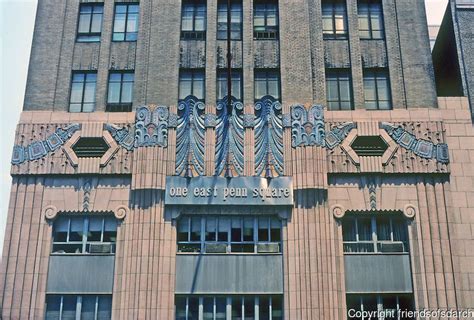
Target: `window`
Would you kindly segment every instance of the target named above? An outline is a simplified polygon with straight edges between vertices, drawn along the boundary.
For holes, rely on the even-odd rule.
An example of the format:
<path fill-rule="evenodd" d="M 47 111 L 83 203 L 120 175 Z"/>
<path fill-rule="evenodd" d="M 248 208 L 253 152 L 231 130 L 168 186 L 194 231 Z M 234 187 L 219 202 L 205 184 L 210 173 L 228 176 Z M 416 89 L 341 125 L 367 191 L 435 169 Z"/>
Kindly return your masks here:
<path fill-rule="evenodd" d="M 241 296 L 198 296 L 192 295 L 190 296 L 176 296 L 175 301 L 175 308 L 176 320 L 208 320 L 243 319 L 256 319 L 260 319 L 283 320 L 283 300 L 281 295 L 265 295 L 257 296 L 253 295 Z M 202 315 L 198 314 L 200 309 L 202 309 Z"/>
<path fill-rule="evenodd" d="M 361 39 L 384 39 L 384 26 L 382 5 L 380 0 L 363 0 L 358 3 L 359 34 Z"/>
<path fill-rule="evenodd" d="M 99 42 L 101 34 L 103 11 L 103 4 L 89 4 L 81 3 L 79 11 L 79 19 L 77 35 L 77 41 L 82 42 Z"/>
<path fill-rule="evenodd" d="M 69 112 L 93 112 L 95 108 L 95 101 L 96 84 L 97 76 L 96 72 L 73 72 L 72 79 L 70 101 Z"/>
<path fill-rule="evenodd" d="M 347 303 L 348 319 L 363 319 L 361 316 L 357 316 L 356 312 L 361 311 L 374 312 L 375 316 L 369 318 L 374 320 L 378 319 L 383 320 L 414 319 L 414 317 L 409 317 L 408 313 L 413 310 L 413 299 L 412 295 L 406 294 L 383 294 L 379 295 L 375 294 L 365 294 L 361 295 L 355 294 L 347 294 Z M 379 311 L 378 317 L 377 315 L 377 311 Z M 364 319 L 369 319 L 366 316 Z"/>
<path fill-rule="evenodd" d="M 391 93 L 389 77 L 388 71 L 385 69 L 365 69 L 364 72 L 364 83 L 365 103 L 366 109 L 371 110 L 388 110 L 392 108 L 391 99 Z"/>
<path fill-rule="evenodd" d="M 350 70 L 344 69 L 326 69 L 326 84 L 327 104 L 329 110 L 349 110 L 353 109 L 352 86 L 351 79 Z"/>
<path fill-rule="evenodd" d="M 93 319 L 102 320 L 111 319 L 112 301 L 111 295 L 55 295 L 48 294 L 46 297 L 46 313 L 45 318 L 46 320 L 67 319 Z"/>
<path fill-rule="evenodd" d="M 231 38 L 233 40 L 242 40 L 242 2 L 238 0 L 231 0 Z M 227 40 L 227 0 L 219 0 L 218 5 L 217 38 L 219 40 Z"/>
<path fill-rule="evenodd" d="M 117 222 L 114 216 L 60 216 L 54 221 L 53 228 L 53 243 L 52 254 L 59 254 L 70 253 L 79 254 L 83 253 L 98 254 L 111 254 L 115 253 L 115 248 L 117 228 Z"/>
<path fill-rule="evenodd" d="M 181 27 L 181 39 L 189 39 L 204 40 L 206 35 L 206 5 L 205 1 L 198 1 L 188 0 L 183 2 L 182 8 Z"/>
<path fill-rule="evenodd" d="M 101 158 L 107 151 L 110 148 L 106 141 L 101 137 L 80 137 L 76 143 L 72 147 L 72 149 L 78 158 Z"/>
<path fill-rule="evenodd" d="M 137 41 L 139 22 L 139 4 L 117 4 L 115 7 L 115 11 L 113 32 L 112 41 Z"/>
<path fill-rule="evenodd" d="M 345 0 L 326 0 L 322 2 L 323 35 L 324 39 L 348 39 L 347 14 L 347 9 Z"/>
<path fill-rule="evenodd" d="M 278 2 L 275 0 L 261 0 L 255 2 L 254 7 L 254 39 L 278 39 L 278 27 L 279 23 L 278 10 Z"/>
<path fill-rule="evenodd" d="M 189 96 L 195 96 L 198 100 L 204 101 L 205 97 L 205 80 L 204 71 L 199 69 L 195 70 L 189 69 L 191 70 L 184 70 L 180 71 L 179 80 L 179 100 L 183 100 Z"/>
<path fill-rule="evenodd" d="M 112 71 L 109 73 L 108 96 L 106 111 L 113 112 L 130 112 L 132 109 L 133 89 L 134 81 L 134 73 L 129 71 Z"/>
<path fill-rule="evenodd" d="M 259 217 L 242 217 L 208 216 L 204 217 L 198 216 L 185 216 L 179 220 L 177 230 L 178 252 L 185 253 L 281 253 L 281 221 L 274 217 L 265 216 Z"/>
<path fill-rule="evenodd" d="M 256 101 L 267 95 L 272 96 L 275 100 L 280 100 L 281 96 L 280 95 L 280 75 L 278 71 L 274 70 L 255 70 L 254 79 L 254 86 L 255 101 Z"/>
<path fill-rule="evenodd" d="M 344 218 L 342 223 L 343 237 L 343 245 L 345 253 L 409 253 L 408 240 L 408 232 L 406 219 L 395 215 L 367 215 L 361 214 L 359 215 L 351 215 Z"/>
<path fill-rule="evenodd" d="M 232 96 L 236 98 L 238 101 L 242 101 L 243 96 L 242 93 L 242 72 L 239 70 L 233 70 L 231 74 L 231 82 Z M 227 69 L 221 69 L 217 71 L 217 97 L 218 101 L 222 100 L 223 98 L 227 96 Z"/>

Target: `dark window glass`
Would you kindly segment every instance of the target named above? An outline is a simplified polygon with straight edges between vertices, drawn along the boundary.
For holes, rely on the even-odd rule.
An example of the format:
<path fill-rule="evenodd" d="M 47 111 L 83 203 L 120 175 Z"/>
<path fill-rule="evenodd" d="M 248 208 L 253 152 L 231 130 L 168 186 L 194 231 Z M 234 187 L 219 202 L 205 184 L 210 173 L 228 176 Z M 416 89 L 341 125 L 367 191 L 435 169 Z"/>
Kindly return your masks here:
<path fill-rule="evenodd" d="M 203 320 L 214 320 L 214 298 L 210 297 L 205 297 L 203 300 Z"/>
<path fill-rule="evenodd" d="M 232 96 L 236 98 L 238 101 L 242 101 L 243 96 L 242 91 L 242 72 L 239 70 L 233 70 L 231 76 L 231 82 Z M 222 100 L 223 98 L 227 96 L 227 70 L 220 69 L 217 73 L 217 97 L 218 101 Z"/>
<path fill-rule="evenodd" d="M 115 4 L 115 11 L 113 32 L 112 41 L 137 41 L 139 22 L 139 4 Z"/>
<path fill-rule="evenodd" d="M 132 111 L 133 90 L 134 82 L 134 73 L 129 71 L 111 71 L 109 74 L 108 93 L 107 106 L 106 111 L 111 112 L 128 112 Z"/>
<path fill-rule="evenodd" d="M 189 297 L 188 300 L 188 320 L 199 320 L 199 298 L 197 297 Z"/>
<path fill-rule="evenodd" d="M 254 79 L 254 85 L 255 101 L 256 101 L 267 95 L 271 96 L 277 100 L 280 100 L 281 96 L 280 95 L 280 73 L 275 70 L 255 70 Z"/>
<path fill-rule="evenodd" d="M 369 312 L 384 311 L 384 320 L 407 319 L 413 319 L 400 312 L 413 311 L 413 296 L 409 294 L 381 294 L 371 293 L 369 294 L 363 294 L 359 295 L 355 294 L 348 294 L 346 299 L 348 315 L 355 315 L 357 311 L 365 311 Z M 356 319 L 358 320 L 363 318 L 360 317 L 348 317 L 350 320 Z M 372 317 L 371 319 L 381 319 L 383 318 Z"/>
<path fill-rule="evenodd" d="M 101 31 L 102 26 L 103 8 L 103 4 L 91 4 L 81 3 L 79 10 L 79 17 L 77 35 L 77 41 L 82 42 L 96 42 L 100 41 Z"/>
<path fill-rule="evenodd" d="M 115 252 L 115 247 L 117 228 L 117 222 L 115 217 L 91 216 L 84 217 L 72 216 L 60 216 L 54 221 L 53 228 L 53 246 L 52 253 L 58 254 L 61 253 L 75 253 L 110 254 Z"/>
<path fill-rule="evenodd" d="M 82 297 L 81 308 L 81 320 L 95 320 L 95 312 L 97 296 L 84 296 Z"/>
<path fill-rule="evenodd" d="M 226 298 L 222 297 L 216 297 L 215 302 L 216 300 L 216 320 L 225 320 L 226 318 L 226 304 L 227 306 Z"/>
<path fill-rule="evenodd" d="M 242 4 L 241 0 L 232 0 L 230 9 L 231 13 L 231 40 L 242 40 Z M 219 0 L 218 3 L 217 31 L 217 40 L 227 40 L 227 0 Z"/>
<path fill-rule="evenodd" d="M 57 295 L 48 295 L 46 298 L 46 312 L 45 316 L 46 320 L 59 320 L 60 318 L 61 300 L 62 300 L 61 296 Z"/>
<path fill-rule="evenodd" d="M 324 39 L 348 39 L 347 16 L 347 8 L 345 0 L 326 0 L 322 2 L 322 5 L 323 35 Z"/>
<path fill-rule="evenodd" d="M 243 320 L 242 309 L 242 297 L 236 296 L 231 298 L 232 300 L 232 310 L 231 315 L 232 313 L 232 319 L 239 320 Z"/>
<path fill-rule="evenodd" d="M 73 295 L 65 295 L 63 296 L 62 307 L 62 313 L 61 320 L 65 319 L 70 320 L 75 320 L 76 318 L 76 314 L 77 296 Z"/>
<path fill-rule="evenodd" d="M 72 77 L 70 99 L 69 112 L 93 112 L 95 108 L 95 104 L 96 100 L 95 98 L 96 88 L 97 74 L 94 72 L 73 72 Z"/>
<path fill-rule="evenodd" d="M 349 110 L 353 109 L 352 88 L 350 70 L 342 69 L 343 70 L 335 69 L 326 69 L 326 90 L 328 109 L 331 110 Z"/>
<path fill-rule="evenodd" d="M 270 297 L 265 297 L 263 296 L 259 298 L 259 320 L 271 320 L 270 315 Z"/>
<path fill-rule="evenodd" d="M 278 7 L 278 2 L 270 0 L 262 0 L 254 2 L 254 39 L 277 39 L 278 37 L 279 26 Z"/>
<path fill-rule="evenodd" d="M 176 297 L 175 300 L 175 310 L 176 320 L 186 320 L 186 298 L 184 297 Z"/>
<path fill-rule="evenodd" d="M 392 108 L 390 84 L 388 71 L 385 69 L 364 69 L 364 86 L 365 102 L 365 106 L 367 110 L 389 110 Z"/>
<path fill-rule="evenodd" d="M 204 101 L 205 97 L 205 78 L 203 70 L 189 69 L 191 70 L 181 70 L 179 77 L 179 100 L 183 100 L 192 95 L 193 96 L 202 101 Z"/>
<path fill-rule="evenodd" d="M 359 30 L 360 38 L 363 39 L 383 39 L 385 35 L 384 34 L 384 26 L 382 4 L 379 0 L 359 0 L 358 7 Z"/>
<path fill-rule="evenodd" d="M 283 304 L 282 297 L 280 296 L 273 296 L 271 300 L 272 300 L 272 320 L 282 320 L 283 318 Z"/>
<path fill-rule="evenodd" d="M 270 241 L 269 234 L 269 219 L 265 217 L 263 217 L 258 219 L 258 241 L 261 242 L 266 242 Z"/>
<path fill-rule="evenodd" d="M 204 40 L 206 35 L 206 5 L 205 1 L 197 1 L 189 0 L 187 1 L 183 1 L 182 9 L 181 24 L 181 39 L 191 39 Z"/>

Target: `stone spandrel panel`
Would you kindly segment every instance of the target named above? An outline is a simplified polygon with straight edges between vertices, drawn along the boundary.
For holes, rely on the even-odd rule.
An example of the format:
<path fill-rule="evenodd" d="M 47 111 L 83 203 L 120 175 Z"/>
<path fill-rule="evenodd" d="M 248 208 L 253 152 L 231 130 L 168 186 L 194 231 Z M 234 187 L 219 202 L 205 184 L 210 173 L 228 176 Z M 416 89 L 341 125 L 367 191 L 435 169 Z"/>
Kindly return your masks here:
<path fill-rule="evenodd" d="M 82 161 L 83 165 L 79 169 L 77 158 L 72 152 L 70 142 L 78 140 L 81 136 L 90 137 L 103 137 L 103 124 L 99 122 L 72 121 L 68 123 L 48 123 L 46 119 L 43 123 L 20 123 L 17 127 L 17 131 L 11 160 L 12 164 L 11 171 L 11 175 L 24 174 L 74 174 L 84 172 L 90 173 L 111 174 L 130 174 L 132 167 L 133 156 L 130 151 L 124 148 L 117 148 L 108 158 L 106 162 L 99 164 L 100 161 Z M 94 167 L 89 168 L 85 168 L 87 162 L 94 162 Z M 34 117 L 35 113 L 30 116 Z"/>
<path fill-rule="evenodd" d="M 367 170 L 361 169 L 362 161 L 362 157 L 356 159 L 353 151 L 350 146 L 351 142 L 358 136 L 366 136 L 383 134 L 382 137 L 389 146 L 393 146 L 393 152 L 389 155 L 384 155 L 380 166 L 373 165 L 368 167 L 377 167 L 376 172 L 387 173 L 448 173 L 450 169 L 449 166 L 449 155 L 448 146 L 446 142 L 444 125 L 442 121 L 429 121 L 425 122 L 417 121 L 392 122 L 388 121 L 380 121 L 366 122 L 360 121 L 355 123 L 360 126 L 364 123 L 376 128 L 373 133 L 367 133 L 360 130 L 348 135 L 346 140 L 339 143 L 327 153 L 329 173 L 359 173 Z M 326 131 L 330 132 L 346 124 L 348 122 L 332 122 L 326 124 Z"/>

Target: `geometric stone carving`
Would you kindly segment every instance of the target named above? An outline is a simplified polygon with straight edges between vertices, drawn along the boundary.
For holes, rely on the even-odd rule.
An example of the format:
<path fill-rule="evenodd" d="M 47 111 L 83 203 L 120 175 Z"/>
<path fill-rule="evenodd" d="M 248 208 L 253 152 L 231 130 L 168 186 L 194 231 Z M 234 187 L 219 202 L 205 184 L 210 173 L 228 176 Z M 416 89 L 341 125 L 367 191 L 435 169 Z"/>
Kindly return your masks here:
<path fill-rule="evenodd" d="M 318 105 L 314 105 L 308 110 L 302 105 L 296 105 L 291 107 L 291 117 L 292 139 L 292 147 L 294 148 L 302 146 L 318 146 L 325 147 L 325 135 L 323 106 Z"/>
<path fill-rule="evenodd" d="M 326 133 L 325 146 L 329 149 L 333 149 L 341 143 L 348 135 L 350 131 L 356 128 L 357 128 L 357 124 L 353 122 L 348 122 L 334 128 L 328 132 Z"/>
<path fill-rule="evenodd" d="M 283 140 L 282 109 L 281 103 L 277 100 L 270 96 L 266 96 L 255 103 L 255 171 L 256 176 L 272 177 L 273 175 L 282 176 L 284 173 Z"/>
<path fill-rule="evenodd" d="M 125 128 L 120 128 L 114 125 L 106 124 L 103 128 L 108 131 L 119 145 L 130 151 L 135 148 L 142 147 L 156 146 L 167 147 L 168 139 L 168 127 L 175 127 L 175 115 L 170 115 L 169 111 L 167 107 L 159 106 L 153 110 L 148 106 L 143 106 L 136 109 L 135 124 L 131 129 Z"/>
<path fill-rule="evenodd" d="M 380 128 L 384 129 L 396 143 L 405 149 L 412 151 L 416 155 L 422 158 L 429 159 L 434 159 L 439 162 L 445 164 L 449 163 L 449 153 L 447 144 L 442 143 L 440 144 L 435 144 L 430 141 L 422 139 L 417 139 L 414 135 L 410 133 L 400 126 L 396 126 L 389 123 L 384 122 L 380 124 Z"/>
<path fill-rule="evenodd" d="M 414 205 L 412 204 L 409 204 L 405 205 L 403 212 L 405 216 L 409 219 L 413 219 L 418 212 L 418 208 Z"/>
<path fill-rule="evenodd" d="M 115 218 L 119 220 L 123 220 L 130 211 L 128 207 L 124 205 L 119 205 L 114 211 Z"/>
<path fill-rule="evenodd" d="M 330 211 L 333 214 L 334 218 L 338 219 L 342 219 L 344 217 L 346 209 L 345 211 L 345 208 L 343 206 L 339 204 L 334 204 L 336 205 L 331 206 Z"/>
<path fill-rule="evenodd" d="M 39 159 L 56 150 L 69 140 L 74 133 L 80 129 L 80 125 L 76 123 L 75 124 L 71 124 L 64 128 L 57 128 L 54 133 L 48 136 L 45 140 L 39 141 L 35 141 L 28 145 L 24 146 L 15 145 L 13 149 L 13 153 L 11 161 L 12 165 L 18 165 L 26 161 L 31 161 Z"/>
<path fill-rule="evenodd" d="M 55 219 L 58 213 L 58 209 L 54 206 L 53 205 L 49 205 L 45 207 L 44 207 L 42 211 L 46 219 L 51 220 Z"/>

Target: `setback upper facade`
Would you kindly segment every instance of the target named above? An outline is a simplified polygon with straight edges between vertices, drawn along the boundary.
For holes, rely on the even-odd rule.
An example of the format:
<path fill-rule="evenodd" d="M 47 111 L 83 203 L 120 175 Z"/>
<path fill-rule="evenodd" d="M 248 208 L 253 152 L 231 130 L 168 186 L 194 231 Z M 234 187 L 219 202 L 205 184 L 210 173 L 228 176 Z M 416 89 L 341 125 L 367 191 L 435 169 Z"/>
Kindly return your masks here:
<path fill-rule="evenodd" d="M 17 130 L 11 163 L 13 180 L 0 279 L 1 312 L 4 319 L 42 318 L 58 319 L 358 319 L 358 312 L 381 310 L 387 315 L 423 309 L 447 308 L 460 311 L 474 307 L 472 282 L 474 225 L 471 215 L 474 207 L 473 138 L 474 134 L 466 97 L 437 97 L 423 2 L 385 0 L 307 1 L 230 1 L 230 25 L 227 21 L 227 1 L 69 1 L 39 1 L 24 107 Z M 229 24 L 232 60 L 231 69 L 232 98 L 228 99 L 226 60 Z"/>

